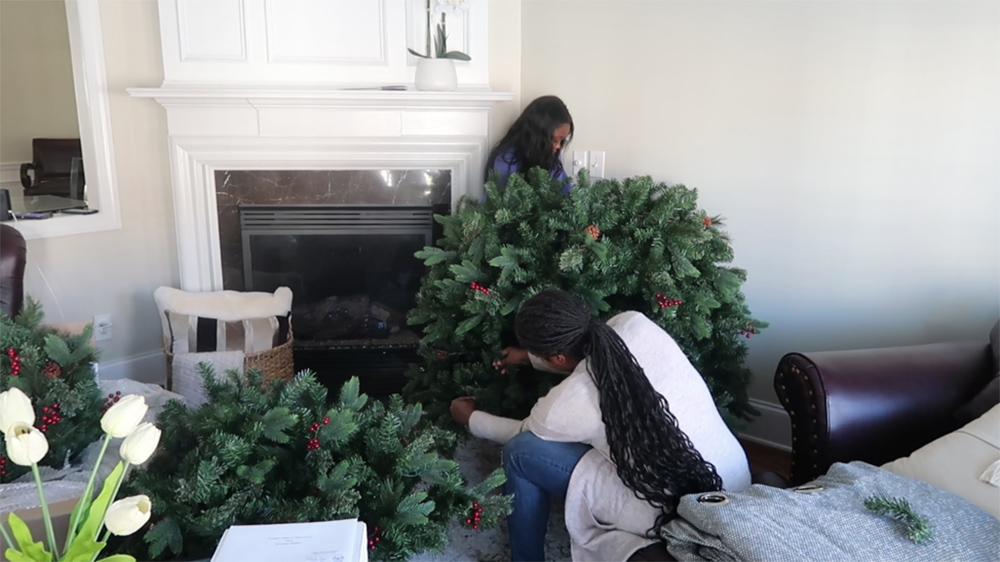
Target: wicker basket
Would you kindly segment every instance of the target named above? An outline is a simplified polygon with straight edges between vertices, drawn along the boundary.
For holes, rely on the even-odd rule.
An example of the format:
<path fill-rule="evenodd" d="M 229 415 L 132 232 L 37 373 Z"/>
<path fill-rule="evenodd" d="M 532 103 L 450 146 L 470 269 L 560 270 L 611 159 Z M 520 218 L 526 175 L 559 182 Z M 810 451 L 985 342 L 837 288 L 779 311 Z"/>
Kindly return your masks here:
<path fill-rule="evenodd" d="M 265 386 L 273 380 L 279 380 L 290 381 L 294 376 L 294 363 L 293 350 L 294 338 L 290 324 L 288 334 L 285 342 L 275 347 L 246 355 L 243 362 L 244 371 L 253 368 L 260 370 L 262 374 L 262 380 Z M 173 390 L 173 353 L 168 349 L 164 349 L 167 365 L 167 375 L 166 390 Z"/>

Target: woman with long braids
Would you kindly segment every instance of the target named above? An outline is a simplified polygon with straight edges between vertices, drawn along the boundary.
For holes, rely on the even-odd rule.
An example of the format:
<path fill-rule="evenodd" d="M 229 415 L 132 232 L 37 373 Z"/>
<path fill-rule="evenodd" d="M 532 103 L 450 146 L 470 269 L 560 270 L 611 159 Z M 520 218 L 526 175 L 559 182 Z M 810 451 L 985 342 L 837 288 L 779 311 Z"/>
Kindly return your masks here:
<path fill-rule="evenodd" d="M 669 519 L 681 495 L 706 491 L 741 490 L 751 484 L 745 452 L 723 421 L 703 380 L 671 337 L 640 312 L 624 312 L 605 322 L 596 319 L 579 299 L 564 291 L 546 290 L 526 301 L 516 317 L 515 329 L 522 348 L 508 348 L 495 366 L 501 370 L 510 364 L 533 364 L 537 367 L 571 374 L 537 402 L 525 420 L 501 418 L 476 409 L 473 397 L 454 399 L 451 410 L 454 420 L 467 425 L 475 436 L 503 443 L 503 464 L 507 477 L 506 492 L 514 495 L 513 511 L 508 520 L 513 560 L 542 560 L 551 497 L 565 497 L 566 525 L 570 533 L 574 560 L 625 560 L 636 551 L 656 541 L 655 530 Z"/>

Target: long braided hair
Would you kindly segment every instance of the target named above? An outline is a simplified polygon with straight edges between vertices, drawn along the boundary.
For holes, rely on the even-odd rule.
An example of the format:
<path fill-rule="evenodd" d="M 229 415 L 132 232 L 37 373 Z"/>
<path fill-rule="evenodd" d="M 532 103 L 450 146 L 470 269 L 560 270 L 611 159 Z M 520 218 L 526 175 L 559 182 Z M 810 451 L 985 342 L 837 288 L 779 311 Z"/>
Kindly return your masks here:
<path fill-rule="evenodd" d="M 721 490 L 723 482 L 715 467 L 704 459 L 681 429 L 665 398 L 652 387 L 643 370 L 618 334 L 604 322 L 593 317 L 587 307 L 575 296 L 565 291 L 550 289 L 541 292 L 524 303 L 515 320 L 516 333 L 522 347 L 538 356 L 548 358 L 561 354 L 587 361 L 587 369 L 599 392 L 599 402 L 612 460 L 621 479 L 637 496 L 662 510 L 651 533 L 672 518 L 680 496 L 690 493 Z"/>

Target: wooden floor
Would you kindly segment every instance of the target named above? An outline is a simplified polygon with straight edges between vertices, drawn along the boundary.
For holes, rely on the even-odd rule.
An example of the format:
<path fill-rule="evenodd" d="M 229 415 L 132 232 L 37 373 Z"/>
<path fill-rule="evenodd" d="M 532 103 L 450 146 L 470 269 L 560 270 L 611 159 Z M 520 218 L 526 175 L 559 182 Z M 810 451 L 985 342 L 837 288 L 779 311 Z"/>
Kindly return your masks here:
<path fill-rule="evenodd" d="M 777 473 L 786 478 L 789 477 L 791 462 L 791 453 L 746 440 L 739 440 L 747 453 L 750 466 L 751 473 L 756 473 L 770 471 Z"/>

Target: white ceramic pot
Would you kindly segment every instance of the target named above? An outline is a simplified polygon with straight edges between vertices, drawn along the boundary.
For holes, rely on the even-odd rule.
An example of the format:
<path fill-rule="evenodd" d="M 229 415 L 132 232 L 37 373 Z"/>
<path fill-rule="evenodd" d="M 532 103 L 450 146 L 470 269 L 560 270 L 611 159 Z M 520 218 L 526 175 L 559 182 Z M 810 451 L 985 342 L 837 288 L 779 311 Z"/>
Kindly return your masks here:
<path fill-rule="evenodd" d="M 457 77 L 454 60 L 441 58 L 421 58 L 418 62 L 415 75 L 415 85 L 417 90 L 428 91 L 454 91 L 457 87 Z"/>

